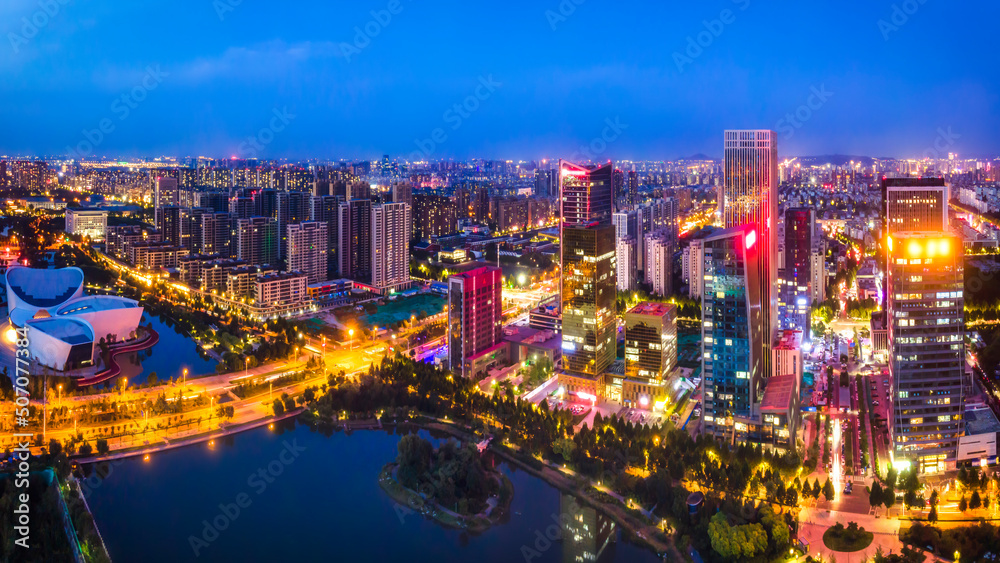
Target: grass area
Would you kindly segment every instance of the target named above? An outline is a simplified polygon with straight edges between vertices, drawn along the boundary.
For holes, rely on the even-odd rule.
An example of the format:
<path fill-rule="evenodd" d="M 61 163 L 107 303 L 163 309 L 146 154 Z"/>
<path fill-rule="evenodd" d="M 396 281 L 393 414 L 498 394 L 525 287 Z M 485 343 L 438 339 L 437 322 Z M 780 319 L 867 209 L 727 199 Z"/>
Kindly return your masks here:
<path fill-rule="evenodd" d="M 874 534 L 859 527 L 855 522 L 851 522 L 846 528 L 840 523 L 833 526 L 826 531 L 823 536 L 823 541 L 826 547 L 837 552 L 855 552 L 865 549 L 872 544 Z"/>
<path fill-rule="evenodd" d="M 362 315 L 358 317 L 358 321 L 366 328 L 391 326 L 402 321 L 408 321 L 413 315 L 420 319 L 435 315 L 444 311 L 446 304 L 445 297 L 434 294 L 421 294 L 410 297 L 401 297 L 394 301 L 386 301 L 386 304 L 378 307 L 378 311 L 374 314 Z"/>

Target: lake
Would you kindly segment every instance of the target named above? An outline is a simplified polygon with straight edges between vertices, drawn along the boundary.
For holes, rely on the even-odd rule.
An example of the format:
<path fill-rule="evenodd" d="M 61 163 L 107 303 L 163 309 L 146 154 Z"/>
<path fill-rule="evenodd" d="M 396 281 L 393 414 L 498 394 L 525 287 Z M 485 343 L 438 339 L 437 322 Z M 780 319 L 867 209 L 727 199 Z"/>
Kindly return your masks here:
<path fill-rule="evenodd" d="M 198 344 L 186 335 L 169 326 L 159 317 L 144 313 L 141 323 L 144 327 L 150 323 L 160 336 L 159 342 L 150 349 L 118 356 L 117 360 L 122 369 L 122 376 L 127 378 L 130 383 L 145 383 L 150 373 L 155 372 L 160 380 L 182 377 L 182 369 L 187 368 L 189 377 L 199 375 L 214 374 L 217 362 L 211 359 L 204 359 L 197 351 Z M 108 385 L 112 385 L 116 382 L 112 381 Z"/>
<path fill-rule="evenodd" d="M 243 561 L 290 560 L 367 562 L 396 561 L 414 562 L 467 561 L 487 563 L 571 561 L 605 544 L 597 563 L 659 561 L 654 554 L 623 539 L 615 526 L 592 510 L 579 509 L 572 498 L 531 475 L 502 463 L 499 467 L 512 482 L 515 490 L 508 519 L 479 535 L 444 528 L 393 503 L 377 484 L 380 467 L 395 458 L 399 436 L 384 430 L 326 434 L 288 420 L 274 430 L 264 427 L 221 440 L 153 455 L 149 462 L 136 458 L 103 465 L 108 475 L 102 480 L 94 473 L 84 482 L 88 500 L 114 562 Z M 556 524 L 563 513 L 562 523 L 597 530 L 598 538 L 561 539 Z"/>

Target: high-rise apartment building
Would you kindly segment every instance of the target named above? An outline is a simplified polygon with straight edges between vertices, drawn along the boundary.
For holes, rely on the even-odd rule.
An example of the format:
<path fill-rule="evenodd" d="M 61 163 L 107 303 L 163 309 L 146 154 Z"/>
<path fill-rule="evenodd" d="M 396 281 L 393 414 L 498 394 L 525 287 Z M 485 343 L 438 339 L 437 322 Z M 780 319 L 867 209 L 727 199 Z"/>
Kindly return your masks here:
<path fill-rule="evenodd" d="M 662 410 L 667 398 L 666 378 L 676 365 L 678 348 L 676 324 L 676 307 L 670 304 L 650 302 L 642 302 L 625 313 L 625 376 L 622 389 L 622 402 L 626 407 Z"/>
<path fill-rule="evenodd" d="M 342 199 L 337 196 L 326 195 L 312 197 L 312 209 L 309 220 L 322 222 L 327 224 L 328 239 L 327 248 L 327 279 L 335 279 L 339 274 L 338 246 L 340 229 L 339 221 L 341 216 L 338 211 Z"/>
<path fill-rule="evenodd" d="M 171 244 L 177 247 L 183 247 L 182 242 L 183 222 L 187 219 L 188 211 L 181 207 L 176 205 L 159 207 L 155 210 L 157 218 L 156 228 L 162 235 L 162 240 Z"/>
<path fill-rule="evenodd" d="M 719 199 L 720 211 L 725 229 L 752 227 L 756 237 L 757 259 L 754 286 L 760 290 L 763 328 L 762 341 L 765 348 L 770 346 L 778 328 L 778 313 L 777 309 L 778 293 L 776 289 L 778 259 L 777 246 L 777 192 L 778 172 L 777 133 L 769 130 L 727 130 L 724 134 L 724 146 L 723 183 Z M 769 373 L 770 355 L 762 348 L 753 355 L 764 358 L 764 373 Z"/>
<path fill-rule="evenodd" d="M 638 174 L 635 170 L 628 171 L 627 182 L 627 204 L 631 209 L 638 204 L 638 187 L 639 183 Z"/>
<path fill-rule="evenodd" d="M 762 292 L 759 265 L 763 251 L 762 242 L 754 225 L 721 230 L 703 240 L 702 362 L 703 430 L 730 443 L 746 440 L 761 398 L 763 381 L 769 374 L 762 354 L 768 354 L 764 332 L 766 325 L 762 309 Z"/>
<path fill-rule="evenodd" d="M 372 237 L 371 229 L 372 203 L 369 199 L 345 202 L 340 204 L 338 210 L 338 247 L 339 270 L 341 276 L 365 283 L 370 283 L 372 274 L 372 253 L 371 249 Z"/>
<path fill-rule="evenodd" d="M 635 237 L 627 236 L 623 238 L 620 237 L 616 239 L 616 286 L 618 291 L 625 291 L 630 292 L 634 291 L 638 288 L 637 265 L 637 256 L 639 253 L 639 246 Z"/>
<path fill-rule="evenodd" d="M 306 275 L 309 284 L 321 282 L 327 280 L 327 245 L 328 241 L 327 224 L 323 222 L 306 221 L 287 225 L 287 243 L 288 247 L 287 264 L 288 271 L 296 271 Z"/>
<path fill-rule="evenodd" d="M 154 189 L 154 222 L 158 229 L 161 222 L 161 207 L 180 205 L 178 182 L 176 178 L 163 176 L 156 179 Z"/>
<path fill-rule="evenodd" d="M 246 219 L 236 219 L 236 236 L 237 258 L 253 266 L 272 265 L 278 262 L 278 250 L 279 240 L 276 220 L 268 217 L 253 217 Z"/>
<path fill-rule="evenodd" d="M 467 377 L 477 376 L 493 365 L 506 359 L 501 357 L 502 313 L 502 277 L 500 268 L 490 266 L 475 269 L 464 273 L 451 276 L 448 281 L 448 334 L 449 368 L 457 374 Z"/>
<path fill-rule="evenodd" d="M 455 233 L 457 226 L 457 206 L 454 200 L 446 196 L 428 193 L 413 194 L 413 225 L 414 237 L 423 240 L 429 240 L 433 237 L 438 237 Z"/>
<path fill-rule="evenodd" d="M 383 294 L 408 288 L 411 284 L 409 269 L 409 247 L 411 226 L 411 207 L 405 203 L 387 203 L 373 207 L 371 221 L 372 233 L 372 285 Z"/>
<path fill-rule="evenodd" d="M 646 261 L 645 268 L 645 279 L 647 284 L 651 285 L 654 294 L 662 296 L 670 296 L 674 292 L 672 287 L 674 242 L 669 233 L 662 231 L 656 231 L 646 235 L 644 242 L 644 253 Z"/>
<path fill-rule="evenodd" d="M 888 256 L 887 310 L 892 392 L 892 438 L 894 464 L 907 463 L 919 472 L 939 472 L 952 467 L 957 454 L 958 438 L 964 434 L 964 390 L 965 386 L 963 249 L 961 240 L 945 232 L 895 232 L 887 238 Z"/>
<path fill-rule="evenodd" d="M 201 233 L 200 252 L 209 255 L 217 255 L 223 258 L 229 258 L 235 255 L 233 244 L 233 224 L 232 215 L 227 212 L 210 212 L 201 215 Z"/>

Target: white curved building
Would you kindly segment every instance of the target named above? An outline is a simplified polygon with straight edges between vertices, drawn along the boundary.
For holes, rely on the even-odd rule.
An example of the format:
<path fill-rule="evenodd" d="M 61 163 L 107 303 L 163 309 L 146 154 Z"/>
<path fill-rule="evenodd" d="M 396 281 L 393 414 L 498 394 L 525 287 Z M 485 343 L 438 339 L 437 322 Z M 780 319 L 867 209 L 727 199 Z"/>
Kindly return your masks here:
<path fill-rule="evenodd" d="M 73 267 L 54 270 L 31 269 L 24 267 L 14 267 L 7 270 L 5 277 L 8 297 L 8 316 L 13 326 L 29 328 L 28 336 L 30 357 L 43 365 L 59 370 L 73 369 L 92 365 L 95 359 L 95 345 L 102 338 L 121 341 L 132 337 L 141 320 L 143 309 L 137 301 L 115 296 L 97 295 L 83 296 L 84 275 L 81 269 Z"/>
<path fill-rule="evenodd" d="M 73 267 L 51 270 L 35 269 L 19 266 L 9 268 L 5 275 L 8 303 L 8 315 L 12 323 L 18 327 L 23 327 L 27 321 L 37 316 L 42 317 L 52 316 L 53 311 L 67 302 L 83 295 L 84 275 L 81 269 Z"/>

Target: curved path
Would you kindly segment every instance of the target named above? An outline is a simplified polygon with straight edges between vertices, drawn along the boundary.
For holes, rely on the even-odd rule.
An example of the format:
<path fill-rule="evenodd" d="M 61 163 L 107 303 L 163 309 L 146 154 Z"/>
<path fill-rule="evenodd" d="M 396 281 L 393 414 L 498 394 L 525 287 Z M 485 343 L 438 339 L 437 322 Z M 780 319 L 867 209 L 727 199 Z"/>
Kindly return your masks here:
<path fill-rule="evenodd" d="M 118 355 L 147 349 L 158 343 L 159 337 L 158 333 L 154 330 L 150 328 L 144 328 L 150 335 L 142 341 L 128 344 L 119 348 L 113 348 L 109 350 L 108 365 L 107 369 L 88 378 L 81 379 L 75 383 L 79 386 L 87 386 L 104 382 L 118 376 L 121 372 L 121 368 L 115 359 Z"/>

